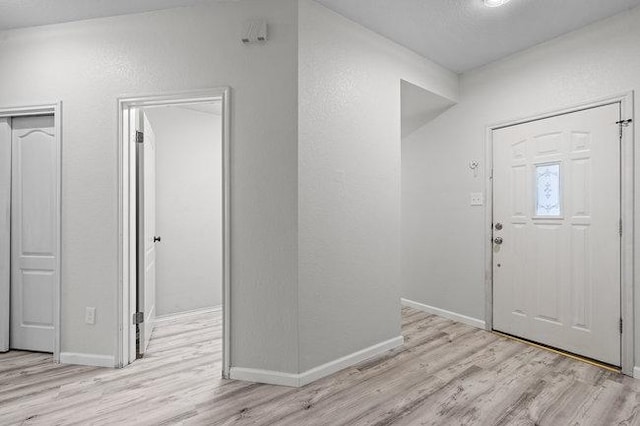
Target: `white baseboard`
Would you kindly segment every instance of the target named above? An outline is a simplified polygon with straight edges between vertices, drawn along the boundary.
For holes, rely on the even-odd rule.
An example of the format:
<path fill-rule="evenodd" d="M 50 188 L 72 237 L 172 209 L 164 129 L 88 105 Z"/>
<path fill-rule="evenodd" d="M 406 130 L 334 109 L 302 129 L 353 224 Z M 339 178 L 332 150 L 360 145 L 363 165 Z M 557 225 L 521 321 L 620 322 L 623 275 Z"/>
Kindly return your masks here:
<path fill-rule="evenodd" d="M 235 367 L 232 367 L 230 371 L 230 379 L 239 380 L 293 387 L 300 387 L 337 372 L 341 370 L 400 346 L 404 343 L 404 339 L 401 335 L 396 337 L 361 350 L 335 360 L 298 374 L 286 373 L 274 371 Z"/>
<path fill-rule="evenodd" d="M 115 358 L 112 356 L 107 356 L 101 355 L 80 353 L 62 352 L 60 355 L 60 364 L 67 364 L 91 366 L 102 367 L 115 368 Z"/>
<path fill-rule="evenodd" d="M 486 326 L 485 321 L 474 318 L 453 312 L 431 306 L 403 298 L 401 298 L 402 305 L 409 307 L 442 317 L 478 328 L 485 329 Z"/>
<path fill-rule="evenodd" d="M 188 311 L 158 316 L 156 316 L 154 322 L 172 321 L 173 320 L 201 314 L 218 312 L 222 310 L 222 305 L 218 305 L 218 306 L 206 308 L 202 308 Z"/>
<path fill-rule="evenodd" d="M 404 344 L 404 336 L 398 336 L 393 338 L 348 355 L 304 372 L 299 375 L 299 386 L 303 386 L 307 384 L 332 374 L 346 368 L 400 346 Z"/>
<path fill-rule="evenodd" d="M 299 387 L 299 374 L 287 373 L 269 370 L 265 370 L 239 367 L 231 367 L 230 372 L 230 379 L 237 380 L 260 383 L 283 386 L 295 387 Z"/>
<path fill-rule="evenodd" d="M 639 366 L 635 366 L 633 369 L 633 377 L 636 379 L 640 379 L 640 368 Z"/>

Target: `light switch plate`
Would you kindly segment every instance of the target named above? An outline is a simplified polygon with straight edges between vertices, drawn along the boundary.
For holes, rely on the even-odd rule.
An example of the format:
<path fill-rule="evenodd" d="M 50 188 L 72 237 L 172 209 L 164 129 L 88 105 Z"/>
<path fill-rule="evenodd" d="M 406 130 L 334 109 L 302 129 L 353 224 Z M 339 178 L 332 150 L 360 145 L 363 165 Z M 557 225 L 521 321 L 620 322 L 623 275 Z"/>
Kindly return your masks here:
<path fill-rule="evenodd" d="M 484 200 L 483 193 L 471 193 L 470 196 L 470 205 L 473 206 L 481 206 L 484 204 Z"/>

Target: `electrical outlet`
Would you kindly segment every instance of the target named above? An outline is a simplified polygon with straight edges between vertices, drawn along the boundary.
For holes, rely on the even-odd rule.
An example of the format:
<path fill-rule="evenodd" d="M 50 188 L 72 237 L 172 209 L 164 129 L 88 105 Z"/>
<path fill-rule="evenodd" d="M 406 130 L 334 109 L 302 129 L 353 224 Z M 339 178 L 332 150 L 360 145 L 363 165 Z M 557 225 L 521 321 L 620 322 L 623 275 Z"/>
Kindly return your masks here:
<path fill-rule="evenodd" d="M 88 324 L 93 325 L 95 324 L 95 320 L 96 308 L 94 307 L 86 307 L 85 314 L 85 323 Z"/>
<path fill-rule="evenodd" d="M 470 205 L 473 206 L 482 206 L 484 203 L 483 194 L 481 193 L 471 193 L 470 196 Z"/>

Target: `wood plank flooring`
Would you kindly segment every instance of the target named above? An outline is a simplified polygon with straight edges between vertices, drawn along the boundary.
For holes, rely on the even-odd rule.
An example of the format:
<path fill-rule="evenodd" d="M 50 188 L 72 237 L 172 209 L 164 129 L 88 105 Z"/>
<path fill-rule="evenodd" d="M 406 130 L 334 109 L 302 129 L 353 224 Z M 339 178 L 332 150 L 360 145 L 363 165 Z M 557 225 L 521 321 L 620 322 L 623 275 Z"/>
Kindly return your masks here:
<path fill-rule="evenodd" d="M 147 357 L 122 370 L 54 365 L 49 355 L 18 352 L 0 353 L 0 425 L 112 425 L 116 424 L 139 425 L 422 425 L 640 425 L 640 381 L 439 317 L 403 308 L 403 333 L 407 343 L 402 347 L 299 389 L 221 380 L 221 319 L 219 313 L 199 315 L 161 323 L 155 329 Z"/>

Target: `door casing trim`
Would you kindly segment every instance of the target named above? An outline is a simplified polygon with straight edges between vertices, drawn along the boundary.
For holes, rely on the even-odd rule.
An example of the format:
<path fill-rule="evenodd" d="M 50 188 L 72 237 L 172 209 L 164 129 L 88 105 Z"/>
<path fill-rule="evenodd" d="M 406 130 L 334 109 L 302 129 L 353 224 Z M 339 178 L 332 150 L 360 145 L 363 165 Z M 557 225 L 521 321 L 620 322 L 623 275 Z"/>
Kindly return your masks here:
<path fill-rule="evenodd" d="M 62 244 L 62 114 L 62 101 L 50 103 L 42 103 L 24 106 L 0 107 L 0 118 L 12 118 L 39 115 L 54 115 L 54 138 L 56 145 L 55 149 L 56 155 L 55 161 L 57 169 L 55 186 L 56 190 L 55 198 L 57 215 L 55 226 L 58 256 L 57 263 L 57 272 L 54 284 L 53 318 L 54 330 L 54 339 L 53 360 L 56 364 L 60 362 L 61 339 L 61 303 L 62 259 L 63 255 Z M 10 280 L 4 285 L 0 285 L 0 295 L 8 297 L 10 293 Z M 4 320 L 0 319 L 0 334 L 10 333 L 9 324 L 3 324 Z M 6 340 L 8 344 L 10 336 L 6 334 Z"/>
<path fill-rule="evenodd" d="M 231 323 L 231 203 L 231 153 L 230 149 L 231 139 L 231 87 L 219 87 L 192 91 L 160 93 L 136 96 L 123 96 L 117 99 L 118 126 L 117 130 L 118 152 L 118 262 L 117 309 L 118 327 L 116 339 L 116 366 L 121 368 L 129 364 L 130 339 L 128 329 L 133 313 L 130 308 L 129 296 L 134 285 L 129 274 L 130 267 L 124 267 L 131 254 L 129 249 L 132 236 L 129 226 L 124 226 L 130 215 L 128 199 L 130 182 L 126 179 L 129 175 L 128 164 L 124 164 L 130 142 L 128 125 L 125 121 L 125 115 L 131 107 L 189 104 L 222 101 L 222 176 L 223 186 L 222 190 L 223 274 L 222 298 L 223 328 L 222 377 L 228 378 L 231 365 L 230 360 L 231 352 L 230 337 Z"/>
<path fill-rule="evenodd" d="M 492 180 L 493 160 L 493 132 L 498 129 L 613 104 L 619 104 L 622 119 L 633 119 L 632 123 L 623 130 L 621 145 L 621 213 L 623 225 L 623 231 L 621 239 L 621 316 L 624 325 L 621 337 L 621 369 L 624 374 L 633 376 L 635 362 L 634 357 L 634 304 L 635 266 L 640 264 L 640 257 L 634 253 L 634 240 L 637 236 L 634 221 L 634 213 L 636 201 L 640 201 L 640 173 L 635 174 L 635 164 L 640 164 L 640 150 L 634 150 L 634 91 L 628 91 L 623 93 L 564 108 L 517 119 L 507 120 L 486 126 L 484 150 L 485 154 L 485 233 L 484 253 L 485 263 L 485 326 L 490 332 L 493 328 L 493 184 Z"/>

